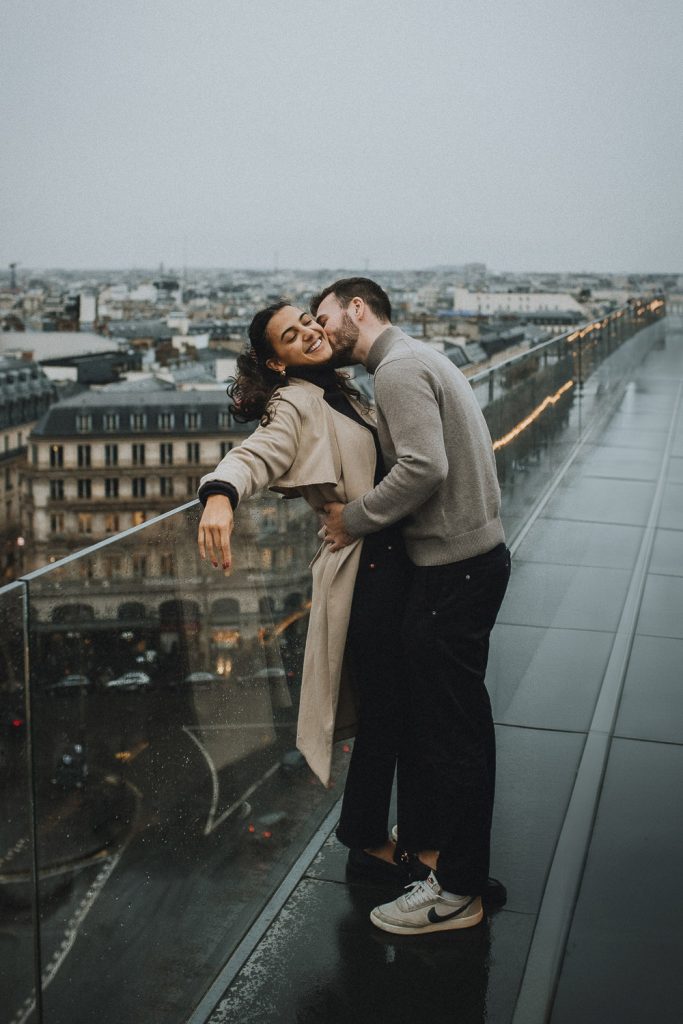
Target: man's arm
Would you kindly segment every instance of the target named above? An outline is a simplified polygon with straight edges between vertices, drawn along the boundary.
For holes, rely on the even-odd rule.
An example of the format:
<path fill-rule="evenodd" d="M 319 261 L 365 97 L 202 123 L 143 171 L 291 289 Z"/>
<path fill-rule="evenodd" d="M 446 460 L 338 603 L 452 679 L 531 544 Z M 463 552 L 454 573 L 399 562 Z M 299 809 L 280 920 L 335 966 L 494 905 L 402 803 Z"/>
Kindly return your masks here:
<path fill-rule="evenodd" d="M 418 359 L 395 360 L 378 370 L 375 381 L 375 400 L 387 425 L 397 457 L 396 463 L 376 487 L 344 507 L 341 517 L 345 534 L 354 538 L 375 532 L 400 520 L 417 510 L 445 479 L 448 473 L 448 460 L 444 444 L 442 422 L 437 398 L 428 373 Z M 326 525 L 331 531 L 331 522 L 326 521 Z"/>

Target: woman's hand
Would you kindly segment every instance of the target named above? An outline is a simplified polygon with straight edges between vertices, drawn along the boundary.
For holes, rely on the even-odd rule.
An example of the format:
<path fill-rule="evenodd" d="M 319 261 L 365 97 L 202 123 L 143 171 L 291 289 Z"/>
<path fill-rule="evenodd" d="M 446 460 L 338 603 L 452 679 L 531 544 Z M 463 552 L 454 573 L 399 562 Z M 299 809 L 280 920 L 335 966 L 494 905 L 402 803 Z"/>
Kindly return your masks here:
<path fill-rule="evenodd" d="M 198 543 L 200 556 L 203 560 L 208 556 L 214 567 L 218 567 L 219 561 L 225 571 L 231 568 L 231 553 L 230 538 L 234 524 L 234 516 L 232 507 L 228 498 L 224 495 L 216 494 L 208 497 L 199 525 L 198 534 Z"/>

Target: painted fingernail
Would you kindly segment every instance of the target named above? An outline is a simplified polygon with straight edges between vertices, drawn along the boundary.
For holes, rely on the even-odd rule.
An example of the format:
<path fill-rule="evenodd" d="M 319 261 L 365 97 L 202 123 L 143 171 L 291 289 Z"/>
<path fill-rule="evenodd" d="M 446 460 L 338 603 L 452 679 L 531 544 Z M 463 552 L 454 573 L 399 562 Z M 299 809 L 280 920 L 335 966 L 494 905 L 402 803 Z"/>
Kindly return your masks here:
<path fill-rule="evenodd" d="M 216 561 L 212 561 L 212 566 L 216 568 L 217 566 L 218 568 L 218 563 Z"/>
<path fill-rule="evenodd" d="M 228 562 L 224 562 L 223 564 L 223 568 L 224 570 L 229 568 L 230 567 L 230 563 Z"/>

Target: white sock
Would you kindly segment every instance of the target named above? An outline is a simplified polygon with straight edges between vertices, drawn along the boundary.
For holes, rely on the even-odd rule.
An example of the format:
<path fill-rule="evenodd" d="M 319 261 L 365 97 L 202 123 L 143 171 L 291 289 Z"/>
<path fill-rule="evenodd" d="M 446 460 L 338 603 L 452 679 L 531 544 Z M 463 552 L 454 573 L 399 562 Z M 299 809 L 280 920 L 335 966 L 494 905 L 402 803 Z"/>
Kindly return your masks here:
<path fill-rule="evenodd" d="M 458 895 L 446 890 L 442 889 L 440 895 L 446 900 L 450 902 L 459 902 L 465 901 L 469 897 Z"/>

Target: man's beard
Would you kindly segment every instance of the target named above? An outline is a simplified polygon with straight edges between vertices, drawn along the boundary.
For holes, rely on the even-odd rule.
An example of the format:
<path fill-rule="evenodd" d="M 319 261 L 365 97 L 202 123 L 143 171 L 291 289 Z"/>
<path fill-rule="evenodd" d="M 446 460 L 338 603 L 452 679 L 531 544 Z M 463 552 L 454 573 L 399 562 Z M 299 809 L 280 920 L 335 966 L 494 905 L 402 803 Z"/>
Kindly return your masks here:
<path fill-rule="evenodd" d="M 354 365 L 360 361 L 352 354 L 359 336 L 359 330 L 348 313 L 344 312 L 334 340 L 330 342 L 333 352 L 328 364 L 336 368 Z"/>

